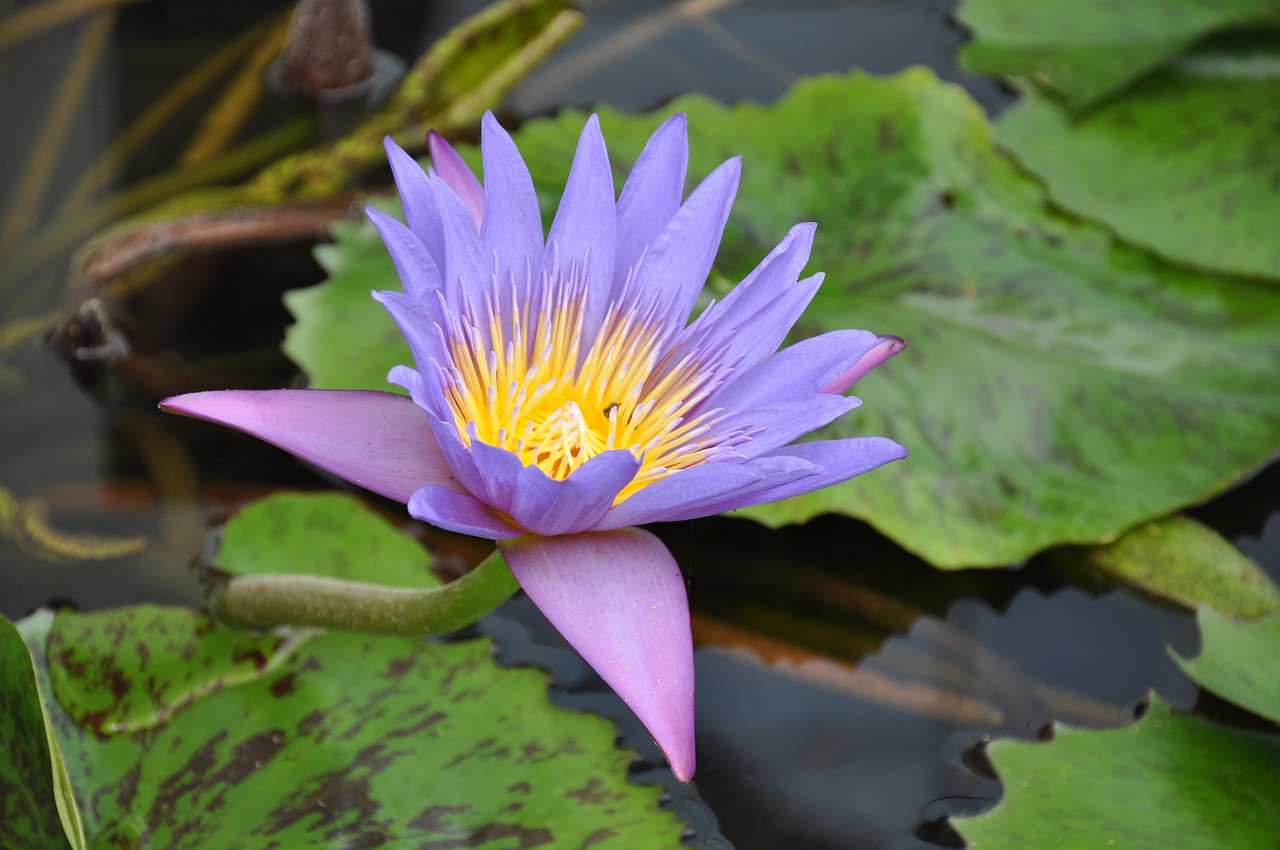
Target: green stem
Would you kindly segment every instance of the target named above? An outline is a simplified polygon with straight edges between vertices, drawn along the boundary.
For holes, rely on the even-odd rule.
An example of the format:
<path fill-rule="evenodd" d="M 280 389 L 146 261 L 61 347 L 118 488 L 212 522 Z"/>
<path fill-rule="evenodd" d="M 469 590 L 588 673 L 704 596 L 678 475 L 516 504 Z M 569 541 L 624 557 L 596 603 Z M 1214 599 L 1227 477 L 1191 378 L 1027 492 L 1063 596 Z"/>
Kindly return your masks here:
<path fill-rule="evenodd" d="M 474 622 L 511 596 L 520 586 L 497 550 L 472 571 L 449 584 L 435 588 L 398 588 L 317 576 L 290 574 L 267 574 L 232 577 L 214 586 L 207 600 L 214 616 L 224 623 L 247 630 L 260 630 L 283 625 L 321 627 L 331 629 L 405 635 L 447 634 Z"/>

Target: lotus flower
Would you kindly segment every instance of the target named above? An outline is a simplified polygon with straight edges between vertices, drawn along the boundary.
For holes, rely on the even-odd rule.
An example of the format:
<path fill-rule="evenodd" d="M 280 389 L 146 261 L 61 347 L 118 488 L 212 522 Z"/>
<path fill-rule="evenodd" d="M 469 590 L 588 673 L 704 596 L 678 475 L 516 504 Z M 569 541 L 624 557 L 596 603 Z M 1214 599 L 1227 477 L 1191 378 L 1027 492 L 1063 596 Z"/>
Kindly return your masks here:
<path fill-rule="evenodd" d="M 391 254 L 405 291 L 374 292 L 404 333 L 417 365 L 394 367 L 388 378 L 410 392 L 293 390 L 203 392 L 167 399 L 163 408 L 239 428 L 374 492 L 407 503 L 410 515 L 445 529 L 494 540 L 530 598 L 645 723 L 681 781 L 694 774 L 692 645 L 684 580 L 665 544 L 637 525 L 695 518 L 794 496 L 847 480 L 907 454 L 898 444 L 880 437 L 794 442 L 860 404 L 842 393 L 861 375 L 901 347 L 902 341 L 858 330 L 834 331 L 777 349 L 821 283 L 821 273 L 801 280 L 816 226 L 797 224 L 746 279 L 689 323 L 694 302 L 709 274 L 738 184 L 740 159 L 722 163 L 682 202 L 687 156 L 686 117 L 675 115 L 653 134 L 616 200 L 604 139 L 594 115 L 583 130 L 561 204 L 545 240 L 530 174 L 509 135 L 487 114 L 482 135 L 483 185 L 442 138 L 429 138 L 434 170 L 425 172 L 393 142 L 386 145 L 408 226 L 371 208 L 367 212 Z"/>

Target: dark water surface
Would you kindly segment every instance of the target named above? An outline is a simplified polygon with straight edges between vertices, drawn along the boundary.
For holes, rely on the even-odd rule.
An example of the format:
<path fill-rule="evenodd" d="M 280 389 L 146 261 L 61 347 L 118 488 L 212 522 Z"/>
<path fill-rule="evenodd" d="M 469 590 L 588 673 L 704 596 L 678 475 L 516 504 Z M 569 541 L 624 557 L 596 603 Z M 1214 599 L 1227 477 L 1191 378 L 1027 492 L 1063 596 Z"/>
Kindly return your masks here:
<path fill-rule="evenodd" d="M 1098 727 L 1126 722 L 1153 687 L 1176 705 L 1190 707 L 1197 695 L 1166 652 L 1194 653 L 1198 642 L 1192 618 L 1118 590 L 1094 594 L 1068 586 L 1037 561 L 1021 569 L 939 574 L 855 520 L 826 517 L 799 528 L 769 531 L 743 520 L 721 518 L 660 528 L 689 578 L 697 634 L 699 770 L 694 788 L 679 791 L 675 808 L 694 820 L 700 846 L 802 850 L 961 846 L 944 818 L 989 808 L 1000 792 L 975 747 L 989 736 L 1037 737 L 1054 720 Z M 206 268 L 200 296 L 168 313 L 139 313 L 133 345 L 143 349 L 128 373 L 81 363 L 72 370 L 49 349 L 31 345 L 20 362 L 25 393 L 7 399 L 1 419 L 0 487 L 50 504 L 53 524 L 68 531 L 154 539 L 147 553 L 124 562 L 50 563 L 0 539 L 0 608 L 13 619 L 55 598 L 90 610 L 148 600 L 199 605 L 198 587 L 186 565 L 200 549 L 207 519 L 272 485 L 315 486 L 321 483 L 286 457 L 231 432 L 158 418 L 146 389 L 170 350 L 199 350 L 208 357 L 256 346 L 271 352 L 285 321 L 278 292 L 321 279 L 304 243 Z M 964 35 L 948 23 L 950 4 L 936 0 L 759 0 L 684 2 L 582 2 L 592 18 L 575 40 L 513 93 L 506 110 L 527 117 L 566 104 L 648 109 L 681 92 L 700 92 L 725 100 L 776 98 L 798 75 L 860 67 L 885 74 L 918 63 L 964 85 L 991 111 L 1010 98 L 996 83 L 957 72 L 952 54 Z M 126 8 L 48 185 L 53 196 L 72 184 L 130 116 L 137 114 L 181 72 L 274 4 L 199 4 L 182 1 Z M 25 163 L 75 38 L 62 31 L 11 52 L 0 73 L 32 84 L 0 90 L 10 127 L 0 138 L 5 163 Z M 1280 575 L 1280 520 L 1275 512 L 1280 473 L 1276 467 L 1196 513 Z M 487 628 L 503 640 L 505 659 L 552 665 L 569 705 L 619 705 L 580 664 L 545 661 L 539 649 L 562 644 L 531 607 L 517 599 Z M 482 2 L 375 3 L 380 42 L 409 58 Z M 166 458 L 183 457 L 190 445 L 198 453 L 202 487 L 166 476 Z M 176 144 L 199 118 L 178 120 L 159 144 Z M 289 365 L 268 355 L 260 367 L 286 384 Z M 0 175 L 0 192 L 9 196 L 23 176 L 15 166 Z M 463 561 L 477 551 L 449 538 L 438 539 Z M 44 306 L 64 313 L 78 303 L 71 293 Z M 623 723 L 652 763 L 657 757 L 639 731 Z M 258 121 L 268 125 L 284 107 L 264 104 Z M 128 174 L 140 178 L 156 165 L 144 157 Z M 60 280 L 27 282 L 56 292 Z"/>

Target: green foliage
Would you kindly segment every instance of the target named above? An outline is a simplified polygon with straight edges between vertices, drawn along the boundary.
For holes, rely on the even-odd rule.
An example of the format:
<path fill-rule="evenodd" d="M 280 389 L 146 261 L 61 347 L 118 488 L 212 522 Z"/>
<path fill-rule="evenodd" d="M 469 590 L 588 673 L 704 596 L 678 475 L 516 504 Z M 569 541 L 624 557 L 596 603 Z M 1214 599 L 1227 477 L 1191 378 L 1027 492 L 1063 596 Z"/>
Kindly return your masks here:
<path fill-rule="evenodd" d="M 218 569 L 237 575 L 298 573 L 369 582 L 396 587 L 435 587 L 442 582 L 428 569 L 429 555 L 421 545 L 366 508 L 356 497 L 340 493 L 279 494 L 244 507 L 228 525 L 220 540 L 217 558 Z"/>
<path fill-rule="evenodd" d="M 1103 546 L 1065 549 L 1054 554 L 1056 562 L 1070 570 L 1083 569 L 1091 573 L 1104 575 L 1139 589 L 1145 593 L 1191 609 L 1204 605 L 1238 618 L 1257 618 L 1280 610 L 1280 592 L 1264 571 L 1216 532 L 1185 516 L 1174 516 L 1136 527 L 1114 542 Z"/>
<path fill-rule="evenodd" d="M 1059 728 L 1050 744 L 996 742 L 989 751 L 1007 791 L 1005 798 L 994 811 L 959 826 L 979 850 L 1051 845 L 1069 850 L 1109 846 L 1179 848 L 1183 850 L 1247 850 L 1271 845 L 1280 826 L 1280 736 L 1224 727 L 1177 712 L 1156 698 L 1146 716 L 1130 727 L 1102 732 Z M 1280 691 L 1275 674 L 1280 661 L 1280 615 L 1249 623 L 1236 623 L 1207 608 L 1199 616 L 1205 644 L 1201 656 L 1182 667 L 1206 688 L 1270 720 L 1280 723 Z"/>
<path fill-rule="evenodd" d="M 1076 0 L 1072 2 L 1009 0 L 963 0 L 956 16 L 974 32 L 974 39 L 964 47 L 961 57 L 965 67 L 978 72 L 1030 78 L 1038 85 L 1048 88 L 1077 109 L 1094 103 L 1171 60 L 1209 34 L 1225 29 L 1274 21 L 1280 10 L 1277 0 L 1148 0 L 1144 2 L 1115 2 L 1111 0 Z"/>
<path fill-rule="evenodd" d="M 1199 612 L 1199 622 L 1204 646 L 1199 656 L 1189 661 L 1179 660 L 1184 670 L 1204 687 L 1224 698 L 1280 725 L 1280 642 L 1280 616 L 1273 616 L 1254 622 L 1238 623 L 1207 607 Z"/>
<path fill-rule="evenodd" d="M 990 755 L 1006 788 L 1005 798 L 992 812 L 957 825 L 976 850 L 1051 846 L 1065 850 L 1093 850 L 1104 847 L 1191 850 L 1253 850 L 1271 845 L 1280 826 L 1280 738 L 1227 728 L 1175 712 L 1157 698 L 1144 718 L 1130 727 L 1106 731 L 1058 729 L 1052 742 L 1045 744 L 1003 741 L 990 745 Z"/>
<path fill-rule="evenodd" d="M 811 268 L 826 270 L 827 281 L 797 329 L 804 335 L 850 326 L 905 336 L 911 347 L 858 386 L 864 407 L 824 430 L 822 437 L 884 434 L 909 447 L 910 459 L 840 486 L 747 512 L 766 523 L 800 522 L 829 511 L 864 517 L 910 550 L 943 567 L 1009 564 L 1055 544 L 1105 542 L 1132 526 L 1220 492 L 1267 460 L 1280 440 L 1280 334 L 1280 296 L 1235 279 L 1180 270 L 1115 244 L 1104 230 L 1052 213 L 1036 184 L 996 150 L 982 111 L 962 92 L 919 69 L 882 80 L 862 74 L 807 80 L 775 105 L 722 107 L 699 98 L 682 98 L 662 111 L 687 110 L 690 120 L 693 177 L 700 177 L 733 153 L 746 157 L 742 185 L 719 258 L 720 271 L 739 280 L 797 220 L 821 223 Z M 370 313 L 391 326 L 365 292 L 396 285 L 390 259 L 371 256 L 371 234 L 345 231 L 329 257 L 359 256 L 360 277 L 344 273 L 322 286 L 349 309 L 340 314 L 297 309 L 298 328 L 325 342 L 298 362 L 312 374 L 331 375 L 349 351 L 364 352 Z M 549 215 L 564 185 L 582 114 L 529 123 L 517 136 Z M 659 119 L 601 112 L 616 169 L 624 172 Z M 376 387 L 400 355 L 390 351 L 345 386 Z"/>
<path fill-rule="evenodd" d="M 998 139 L 1030 170 L 1043 179 L 1053 200 L 1067 209 L 1106 224 L 1120 237 L 1178 262 L 1240 275 L 1280 281 L 1280 242 L 1276 237 L 1280 213 L 1280 140 L 1274 120 L 1280 93 L 1280 56 L 1274 48 L 1266 51 L 1201 52 L 1155 74 L 1085 116 L 1075 119 L 1049 97 L 1029 92 L 998 121 Z"/>

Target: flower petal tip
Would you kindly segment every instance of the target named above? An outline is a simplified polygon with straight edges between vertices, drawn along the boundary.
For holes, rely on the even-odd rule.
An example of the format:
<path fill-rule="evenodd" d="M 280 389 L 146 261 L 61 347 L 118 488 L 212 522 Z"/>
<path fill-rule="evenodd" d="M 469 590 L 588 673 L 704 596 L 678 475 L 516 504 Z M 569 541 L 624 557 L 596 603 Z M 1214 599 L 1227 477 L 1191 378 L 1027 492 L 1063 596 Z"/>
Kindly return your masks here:
<path fill-rule="evenodd" d="M 841 395 L 847 392 L 861 379 L 874 369 L 904 349 L 907 344 L 904 339 L 891 335 L 882 335 L 871 349 L 866 351 L 853 365 L 831 380 L 821 391 L 825 393 Z"/>

